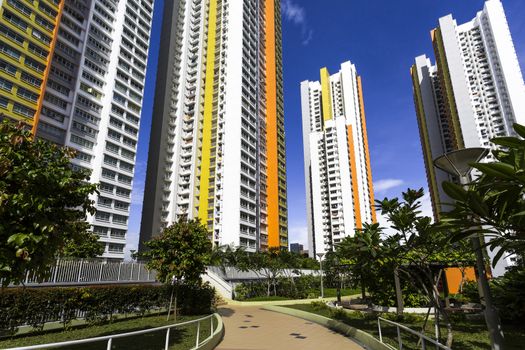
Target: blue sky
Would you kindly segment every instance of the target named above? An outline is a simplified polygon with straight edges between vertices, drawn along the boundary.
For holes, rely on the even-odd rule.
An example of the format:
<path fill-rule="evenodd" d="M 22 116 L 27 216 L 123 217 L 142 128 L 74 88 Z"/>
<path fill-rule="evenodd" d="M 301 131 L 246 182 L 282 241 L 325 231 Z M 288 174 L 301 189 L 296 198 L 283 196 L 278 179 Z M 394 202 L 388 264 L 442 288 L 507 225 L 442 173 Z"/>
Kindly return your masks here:
<path fill-rule="evenodd" d="M 426 181 L 414 107 L 409 69 L 417 55 L 426 54 L 433 58 L 429 31 L 437 25 L 438 18 L 451 13 L 459 24 L 472 19 L 483 6 L 484 0 L 405 0 L 401 1 L 381 0 L 332 0 L 328 1 L 310 0 L 282 0 L 283 14 L 283 50 L 285 118 L 287 156 L 289 227 L 290 242 L 306 243 L 306 218 L 299 82 L 306 80 L 318 80 L 320 68 L 326 66 L 332 73 L 338 70 L 340 63 L 349 60 L 353 62 L 362 78 L 373 174 L 376 198 L 399 195 L 401 191 L 409 187 L 413 188 L 426 187 Z M 136 248 L 140 223 L 151 118 L 163 0 L 156 0 L 146 87 L 133 194 L 127 250 Z M 525 0 L 503 0 L 511 32 L 522 69 L 525 70 Z M 428 201 L 424 207 L 429 215 L 430 207 Z"/>

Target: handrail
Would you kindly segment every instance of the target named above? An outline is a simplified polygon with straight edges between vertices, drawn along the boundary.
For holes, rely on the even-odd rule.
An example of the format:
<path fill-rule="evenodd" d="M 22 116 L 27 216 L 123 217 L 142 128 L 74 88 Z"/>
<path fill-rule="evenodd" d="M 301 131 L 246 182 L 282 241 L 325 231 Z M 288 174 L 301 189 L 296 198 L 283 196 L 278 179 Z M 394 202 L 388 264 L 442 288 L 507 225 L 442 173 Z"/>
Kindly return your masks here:
<path fill-rule="evenodd" d="M 450 350 L 452 349 L 427 336 L 419 332 L 413 330 L 401 324 L 379 317 L 378 316 L 378 321 L 379 339 L 381 343 L 383 343 L 381 327 L 381 321 L 388 323 L 397 327 L 397 333 L 399 348 L 401 350 L 403 349 L 403 345 L 401 336 L 400 329 L 407 331 L 412 334 L 417 336 L 420 338 L 423 350 L 426 350 L 426 341 L 433 344 L 439 348 L 446 350 Z"/>
<path fill-rule="evenodd" d="M 181 326 L 197 323 L 196 346 L 192 349 L 197 349 L 201 343 L 204 343 L 213 337 L 214 333 L 213 322 L 213 317 L 221 317 L 217 314 L 213 314 L 197 319 L 170 325 L 162 326 L 154 328 L 143 330 L 98 337 L 76 340 L 61 342 L 28 346 L 11 348 L 5 350 L 28 350 L 54 348 L 62 348 L 67 346 L 106 341 L 107 341 L 107 350 L 111 350 L 113 339 L 122 338 L 150 333 L 159 331 L 166 330 L 165 350 L 168 350 L 169 346 L 170 330 Z M 200 325 L 201 322 L 208 319 L 212 320 L 211 321 L 210 336 L 201 342 L 199 341 Z"/>

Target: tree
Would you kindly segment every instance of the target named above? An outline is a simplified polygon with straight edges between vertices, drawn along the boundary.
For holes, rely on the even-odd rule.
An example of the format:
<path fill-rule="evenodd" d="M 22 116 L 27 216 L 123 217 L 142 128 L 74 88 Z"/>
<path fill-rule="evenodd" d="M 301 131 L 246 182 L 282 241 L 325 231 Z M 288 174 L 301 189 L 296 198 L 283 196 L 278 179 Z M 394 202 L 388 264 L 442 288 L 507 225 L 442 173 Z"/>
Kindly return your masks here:
<path fill-rule="evenodd" d="M 443 213 L 442 223 L 443 227 L 457 232 L 454 238 L 456 242 L 468 237 L 473 237 L 481 233 L 490 239 L 488 244 L 491 250 L 498 250 L 493 261 L 494 266 L 504 254 L 514 253 L 525 256 L 525 126 L 514 123 L 514 129 L 520 137 L 502 137 L 491 139 L 492 143 L 501 148 L 492 152 L 496 162 L 471 164 L 482 174 L 478 178 L 470 183 L 467 189 L 459 185 L 449 182 L 443 183 L 443 190 L 455 201 L 451 211 Z"/>
<path fill-rule="evenodd" d="M 170 314 L 172 301 L 174 296 L 175 312 L 175 318 L 177 314 L 177 291 L 176 284 L 181 283 L 192 285 L 199 285 L 201 282 L 201 276 L 206 270 L 206 266 L 211 262 L 212 245 L 208 235 L 207 228 L 196 219 L 180 219 L 179 221 L 164 229 L 160 235 L 149 241 L 144 243 L 148 250 L 139 254 L 139 256 L 148 260 L 147 265 L 147 269 L 152 269 L 157 271 L 157 278 L 162 282 L 168 284 L 172 284 L 172 289 L 170 301 L 170 305 L 168 309 L 168 320 Z"/>
<path fill-rule="evenodd" d="M 377 265 L 381 263 L 381 238 L 380 238 L 382 231 L 379 224 L 369 224 L 365 223 L 362 230 L 357 230 L 353 237 L 345 237 L 336 247 L 336 253 L 340 258 L 341 263 L 348 266 L 349 271 L 354 278 L 358 278 L 361 289 L 362 299 L 366 299 L 366 292 L 367 285 L 377 282 L 377 277 L 374 273 L 378 270 Z"/>
<path fill-rule="evenodd" d="M 22 123 L 15 124 L 5 118 L 0 124 L 0 275 L 3 285 L 23 283 L 27 272 L 31 271 L 34 277 L 40 280 L 46 277 L 49 271 L 48 267 L 58 255 L 70 252 L 67 247 L 75 246 L 94 239 L 85 220 L 88 213 L 93 215 L 95 211 L 94 203 L 90 198 L 96 191 L 96 185 L 89 183 L 89 174 L 84 171 L 73 170 L 69 162 L 75 155 L 74 150 L 63 148 L 39 139 L 34 140 L 31 134 Z"/>
<path fill-rule="evenodd" d="M 201 276 L 206 270 L 206 266 L 210 263 L 212 245 L 208 235 L 207 228 L 195 219 L 180 219 L 179 221 L 164 229 L 160 235 L 149 241 L 144 243 L 147 248 L 144 252 L 140 253 L 140 257 L 147 259 L 147 265 L 148 269 L 156 270 L 159 281 L 166 283 L 170 283 L 174 279 L 178 281 L 183 281 L 187 284 L 199 284 L 201 281 Z"/>
<path fill-rule="evenodd" d="M 103 254 L 105 249 L 104 244 L 99 241 L 99 237 L 95 234 L 90 233 L 85 235 L 84 239 L 80 242 L 71 240 L 67 240 L 60 254 L 61 259 L 63 257 L 80 258 L 85 259 L 100 256 Z"/>
<path fill-rule="evenodd" d="M 439 315 L 443 316 L 447 329 L 447 346 L 451 347 L 453 339 L 451 322 L 447 311 L 440 300 L 440 294 L 437 288 L 437 283 L 440 279 L 443 267 L 452 266 L 457 266 L 459 262 L 473 265 L 475 260 L 473 253 L 469 250 L 468 245 L 454 244 L 450 242 L 448 233 L 439 226 L 432 225 L 431 218 L 420 215 L 421 199 L 424 194 L 423 189 L 416 190 L 410 189 L 402 193 L 403 200 L 401 203 L 398 198 L 377 201 L 381 214 L 386 216 L 394 232 L 385 239 L 382 244 L 383 248 L 382 254 L 396 270 L 404 274 L 408 281 L 413 281 L 414 285 L 427 296 L 433 307 L 438 311 L 435 322 L 439 322 Z"/>

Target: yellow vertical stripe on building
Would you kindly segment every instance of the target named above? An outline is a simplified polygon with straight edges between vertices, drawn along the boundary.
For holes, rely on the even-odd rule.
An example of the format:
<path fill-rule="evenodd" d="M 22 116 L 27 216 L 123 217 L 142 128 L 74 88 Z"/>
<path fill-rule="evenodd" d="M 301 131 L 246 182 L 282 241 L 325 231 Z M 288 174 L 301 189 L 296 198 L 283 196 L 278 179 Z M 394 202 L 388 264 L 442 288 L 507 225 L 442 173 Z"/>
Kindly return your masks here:
<path fill-rule="evenodd" d="M 432 203 L 435 221 L 439 221 L 440 211 L 439 201 L 440 202 L 438 187 L 440 185 L 437 183 L 435 169 L 433 163 L 433 158 L 430 146 L 430 141 L 423 104 L 422 95 L 420 90 L 418 73 L 415 65 L 410 68 L 413 83 L 414 97 L 416 109 L 416 114 L 418 122 L 421 144 L 422 142 L 422 147 L 426 171 Z"/>
<path fill-rule="evenodd" d="M 446 105 L 446 114 L 452 129 L 448 131 L 451 132 L 454 143 L 454 147 L 457 149 L 465 148 L 456 104 L 447 60 L 444 45 L 442 34 L 440 28 L 438 28 L 431 31 L 431 35 L 436 59 L 436 64 L 442 85 L 442 89 L 445 93 L 443 95 L 446 100 L 445 107 Z"/>
<path fill-rule="evenodd" d="M 205 89 L 204 98 L 203 129 L 202 135 L 200 173 L 199 198 L 199 207 L 198 216 L 202 223 L 207 226 L 208 214 L 209 186 L 211 147 L 212 130 L 213 108 L 215 56 L 216 35 L 217 25 L 217 0 L 210 0 L 209 6 L 208 25 L 208 31 L 206 61 Z"/>
<path fill-rule="evenodd" d="M 321 84 L 322 92 L 322 103 L 323 121 L 326 121 L 332 119 L 332 103 L 331 101 L 332 97 L 331 95 L 330 76 L 327 68 L 322 68 L 320 71 Z"/>
<path fill-rule="evenodd" d="M 362 86 L 362 81 L 360 76 L 358 76 L 357 80 L 359 99 L 360 115 L 362 132 L 363 144 L 365 155 L 366 162 L 367 180 L 369 190 L 369 194 L 371 209 L 372 222 L 376 224 L 377 220 L 375 206 L 375 202 L 372 175 L 370 157 L 368 138 L 367 134 L 366 119 L 365 114 L 363 93 Z"/>
<path fill-rule="evenodd" d="M 58 13 L 56 18 L 56 22 L 51 43 L 50 42 L 49 53 L 47 60 L 46 68 L 44 72 L 43 81 L 41 87 L 41 93 L 38 101 L 32 129 L 32 134 L 36 135 L 37 130 L 43 103 L 44 99 L 44 94 L 47 83 L 48 78 L 51 70 L 51 66 L 55 48 L 58 36 L 59 27 L 62 14 L 65 2 L 65 0 L 60 1 L 58 8 Z"/>

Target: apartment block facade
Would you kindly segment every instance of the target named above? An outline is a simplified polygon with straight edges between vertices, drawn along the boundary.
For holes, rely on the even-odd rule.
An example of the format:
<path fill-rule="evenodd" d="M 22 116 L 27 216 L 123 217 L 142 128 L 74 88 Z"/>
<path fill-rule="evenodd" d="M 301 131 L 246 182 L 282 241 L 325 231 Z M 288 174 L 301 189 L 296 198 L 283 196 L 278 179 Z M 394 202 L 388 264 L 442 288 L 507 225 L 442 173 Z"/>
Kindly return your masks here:
<path fill-rule="evenodd" d="M 441 183 L 445 180 L 451 180 L 450 176 L 433 166 L 434 159 L 447 152 L 470 147 L 494 147 L 490 142 L 490 138 L 514 135 L 513 123 L 525 124 L 525 87 L 522 74 L 502 4 L 499 0 L 488 0 L 481 11 L 469 22 L 458 25 L 451 15 L 440 18 L 438 27 L 431 32 L 436 64 L 432 65 L 430 59 L 425 56 L 417 57 L 411 69 L 415 104 L 428 181 L 435 218 L 438 219 L 440 212 L 447 209 L 440 205 L 451 201 L 442 190 Z"/>
<path fill-rule="evenodd" d="M 288 246 L 283 97 L 282 90 L 281 21 L 280 0 L 176 0 L 165 2 L 158 70 L 140 238 L 141 244 L 159 234 L 165 227 L 182 218 L 196 218 L 206 225 L 214 244 L 241 246 L 249 251 Z"/>
<path fill-rule="evenodd" d="M 50 65 L 57 36 L 59 23 L 62 13 L 64 1 L 56 0 L 26 1 L 18 0 L 0 0 L 0 115 L 25 122 L 34 132 L 44 97 L 43 89 L 50 71 Z"/>
<path fill-rule="evenodd" d="M 0 33 L 12 41 L 0 41 L 0 78 L 5 91 L 5 80 L 10 80 L 11 95 L 2 93 L 0 107 L 3 113 L 9 117 L 22 120 L 31 126 L 36 136 L 57 144 L 75 149 L 78 153 L 71 163 L 75 169 L 88 169 L 91 173 L 91 182 L 100 184 L 99 194 L 94 196 L 97 210 L 96 215 L 88 217 L 88 221 L 105 245 L 104 259 L 123 259 L 126 240 L 140 121 L 153 11 L 153 0 L 108 0 L 34 1 L 6 0 L 1 3 Z"/>
<path fill-rule="evenodd" d="M 305 81 L 301 83 L 302 118 L 305 171 L 309 254 L 314 257 L 319 253 L 325 253 L 333 249 L 343 238 L 354 235 L 355 231 L 362 228 L 364 223 L 376 222 L 376 218 L 370 159 L 363 98 L 361 77 L 357 75 L 356 67 L 350 62 L 344 62 L 337 73 L 330 75 L 326 68 L 320 69 L 320 81 Z"/>
<path fill-rule="evenodd" d="M 433 160 L 445 153 L 464 148 L 474 147 L 495 148 L 490 142 L 491 137 L 514 136 L 513 123 L 525 124 L 525 85 L 501 0 L 488 0 L 481 11 L 469 22 L 458 25 L 451 15 L 439 19 L 439 26 L 431 32 L 436 62 L 433 66 L 428 58 L 424 56 L 417 57 L 411 69 L 413 84 L 414 98 L 427 177 L 435 219 L 438 220 L 441 213 L 450 207 L 442 204 L 453 202 L 443 191 L 441 185 L 443 181 L 458 181 L 447 174 L 433 166 Z M 513 264 L 513 256 L 501 260 L 491 272 L 495 277 L 504 274 L 506 267 Z M 494 256 L 498 251 L 489 251 L 489 256 Z M 490 154 L 485 161 L 494 160 Z"/>

